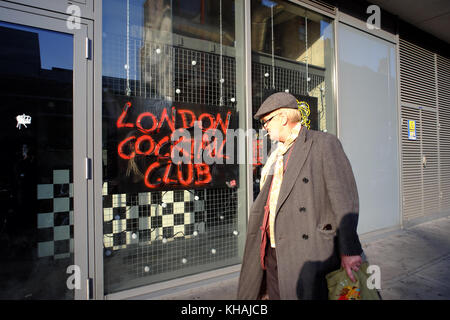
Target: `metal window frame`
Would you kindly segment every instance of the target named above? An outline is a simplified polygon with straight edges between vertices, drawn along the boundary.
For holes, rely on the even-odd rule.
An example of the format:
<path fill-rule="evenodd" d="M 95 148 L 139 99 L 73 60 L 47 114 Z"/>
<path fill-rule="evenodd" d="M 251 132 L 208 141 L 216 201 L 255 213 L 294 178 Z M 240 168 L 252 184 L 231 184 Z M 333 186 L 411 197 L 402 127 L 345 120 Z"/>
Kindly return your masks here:
<path fill-rule="evenodd" d="M 94 276 L 93 287 L 93 299 L 100 300 L 104 300 L 104 275 L 103 252 L 103 199 L 102 195 L 103 185 L 102 145 L 103 141 L 102 132 L 102 31 L 102 1 L 97 1 L 96 9 L 94 12 L 94 29 L 93 44 L 95 52 L 93 59 L 94 61 L 94 70 L 93 74 L 94 86 L 94 99 L 93 120 L 94 124 L 93 133 L 93 194 L 94 201 L 93 206 L 93 213 L 94 219 L 93 226 L 94 232 L 90 246 L 94 258 L 93 269 Z"/>
<path fill-rule="evenodd" d="M 67 10 L 70 5 L 75 5 L 81 8 L 81 17 L 88 19 L 93 19 L 94 5 L 94 0 L 73 0 L 69 1 L 53 0 L 10 0 L 7 2 L 15 3 L 33 8 L 39 9 L 48 10 L 65 14 Z"/>
<path fill-rule="evenodd" d="M 340 137 L 340 125 L 339 100 L 339 87 L 338 83 L 339 67 L 339 59 L 338 40 L 339 36 L 338 29 L 339 23 L 338 19 L 339 15 L 339 11 L 337 8 L 336 13 L 336 17 L 333 22 L 334 32 L 334 52 L 335 60 L 333 72 L 333 101 L 335 108 L 335 113 L 334 120 L 336 136 Z"/>
<path fill-rule="evenodd" d="M 341 11 L 337 10 L 336 19 L 337 21 L 358 29 L 366 33 L 370 34 L 374 36 L 390 42 L 396 44 L 397 39 L 396 35 L 390 33 L 381 29 L 374 29 L 372 30 L 367 28 L 366 22 L 365 22 L 354 17 Z"/>
<path fill-rule="evenodd" d="M 403 157 L 402 146 L 402 123 L 403 121 L 401 111 L 401 90 L 400 85 L 401 81 L 400 64 L 400 49 L 399 45 L 400 39 L 398 33 L 396 36 L 396 49 L 395 47 L 396 53 L 396 64 L 397 84 L 396 82 L 397 90 L 397 116 L 399 120 L 397 132 L 399 149 L 398 152 L 399 176 L 400 188 L 399 193 L 400 191 L 399 197 L 400 195 L 399 202 L 399 213 L 400 229 L 404 229 L 403 216 L 403 211 L 404 207 L 403 204 L 404 200 L 403 183 L 404 179 L 402 169 L 402 161 Z"/>

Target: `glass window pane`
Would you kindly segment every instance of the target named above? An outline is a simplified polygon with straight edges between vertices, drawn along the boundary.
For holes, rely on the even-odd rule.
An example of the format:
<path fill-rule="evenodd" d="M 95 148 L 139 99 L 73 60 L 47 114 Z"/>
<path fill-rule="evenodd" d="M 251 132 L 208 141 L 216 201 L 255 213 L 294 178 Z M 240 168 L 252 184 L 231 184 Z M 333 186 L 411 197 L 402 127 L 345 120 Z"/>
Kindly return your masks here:
<path fill-rule="evenodd" d="M 246 203 L 245 166 L 234 162 L 227 164 L 223 151 L 235 153 L 237 145 L 222 150 L 227 134 L 233 130 L 244 129 L 245 117 L 237 117 L 244 112 L 243 77 L 236 66 L 242 63 L 243 39 L 235 39 L 235 28 L 243 28 L 242 5 L 232 0 L 162 1 L 130 0 L 107 0 L 103 7 L 103 151 L 104 185 L 103 193 L 105 294 L 214 269 L 239 263 L 244 240 L 243 236 L 246 218 L 246 206 L 237 206 Z M 182 162 L 175 162 L 174 155 L 182 143 L 174 135 L 181 132 L 189 135 Z M 207 129 L 211 129 L 224 140 L 207 140 Z M 215 155 L 213 163 L 205 161 L 206 155 Z"/>
<path fill-rule="evenodd" d="M 52 31 L 0 22 L 0 94 L 2 116 L 0 118 L 0 143 L 3 149 L 0 165 L 0 285 L 0 299 L 73 299 L 75 292 L 67 287 L 67 268 L 74 263 L 73 248 L 73 70 L 73 36 Z"/>
<path fill-rule="evenodd" d="M 394 44 L 344 24 L 339 23 L 339 59 L 340 125 L 340 138 L 352 164 L 358 189 L 360 202 L 360 211 L 366 213 L 359 218 L 358 231 L 362 233 L 385 228 L 398 224 L 399 192 L 398 139 L 397 88 L 395 52 Z M 355 123 L 352 119 L 359 119 Z"/>
<path fill-rule="evenodd" d="M 336 134 L 336 116 L 333 98 L 334 44 L 334 29 L 332 20 L 287 1 L 252 0 L 251 4 L 252 34 L 252 89 L 253 113 L 254 115 L 266 97 L 275 92 L 288 92 L 292 94 L 301 102 L 307 102 L 310 111 L 309 120 L 311 129 L 319 130 Z M 270 151 L 264 149 L 271 146 L 258 131 L 259 135 L 255 136 L 258 154 L 255 162 L 254 177 L 254 198 L 259 193 L 259 176 L 265 157 Z M 258 130 L 262 127 L 259 121 L 254 120 L 253 127 Z"/>

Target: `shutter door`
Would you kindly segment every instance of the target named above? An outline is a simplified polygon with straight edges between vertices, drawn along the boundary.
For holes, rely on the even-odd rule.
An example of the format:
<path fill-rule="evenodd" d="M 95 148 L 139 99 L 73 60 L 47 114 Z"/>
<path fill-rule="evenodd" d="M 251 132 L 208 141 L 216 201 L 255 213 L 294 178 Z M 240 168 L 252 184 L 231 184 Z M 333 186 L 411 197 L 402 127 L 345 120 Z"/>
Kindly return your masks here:
<path fill-rule="evenodd" d="M 402 107 L 401 115 L 402 121 L 402 175 L 403 197 L 403 215 L 404 219 L 412 219 L 421 216 L 423 211 L 422 182 L 421 148 L 420 121 L 420 110 L 406 107 Z M 416 121 L 416 132 L 417 140 L 408 140 L 408 120 L 412 120 Z"/>
<path fill-rule="evenodd" d="M 441 212 L 450 211 L 450 60 L 438 55 L 437 58 L 437 71 L 438 93 L 438 101 L 439 123 L 440 123 L 439 130 L 440 160 L 440 208 Z"/>

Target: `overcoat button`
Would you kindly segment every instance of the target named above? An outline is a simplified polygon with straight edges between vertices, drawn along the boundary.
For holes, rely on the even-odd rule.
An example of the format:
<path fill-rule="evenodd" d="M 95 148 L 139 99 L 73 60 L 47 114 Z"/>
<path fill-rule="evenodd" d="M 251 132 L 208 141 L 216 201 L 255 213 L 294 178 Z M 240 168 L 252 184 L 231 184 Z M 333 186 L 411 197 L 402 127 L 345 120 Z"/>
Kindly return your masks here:
<path fill-rule="evenodd" d="M 303 234 L 302 236 L 304 240 L 306 240 L 310 237 L 306 234 Z"/>
<path fill-rule="evenodd" d="M 298 210 L 301 212 L 305 212 L 306 210 L 306 208 L 304 207 L 302 207 Z"/>
<path fill-rule="evenodd" d="M 309 182 L 308 178 L 304 177 L 303 180 L 304 183 L 308 183 Z"/>

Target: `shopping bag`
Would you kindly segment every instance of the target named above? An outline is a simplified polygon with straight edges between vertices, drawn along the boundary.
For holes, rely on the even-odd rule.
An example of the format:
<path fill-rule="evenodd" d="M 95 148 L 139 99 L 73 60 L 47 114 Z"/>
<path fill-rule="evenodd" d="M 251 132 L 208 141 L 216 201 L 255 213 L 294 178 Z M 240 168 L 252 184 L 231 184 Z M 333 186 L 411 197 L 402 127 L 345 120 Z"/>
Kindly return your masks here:
<path fill-rule="evenodd" d="M 356 282 L 353 282 L 348 276 L 344 268 L 341 268 L 326 275 L 329 296 L 329 300 L 380 300 L 380 296 L 378 292 L 375 288 L 371 289 L 367 288 L 367 280 L 370 276 L 367 272 L 368 263 L 364 262 L 357 272 L 353 271 Z"/>

